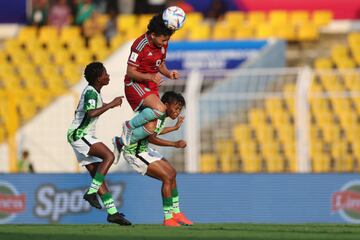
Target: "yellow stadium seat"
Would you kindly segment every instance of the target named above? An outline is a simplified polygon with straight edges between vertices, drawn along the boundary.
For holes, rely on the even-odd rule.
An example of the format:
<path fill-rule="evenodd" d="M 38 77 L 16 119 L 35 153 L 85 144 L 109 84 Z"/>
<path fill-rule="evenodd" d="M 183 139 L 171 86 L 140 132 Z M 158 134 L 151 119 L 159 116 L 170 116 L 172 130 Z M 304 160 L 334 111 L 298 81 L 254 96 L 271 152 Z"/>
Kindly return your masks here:
<path fill-rule="evenodd" d="M 207 24 L 202 24 L 195 27 L 192 27 L 190 30 L 188 38 L 190 40 L 208 40 L 210 37 L 210 26 Z"/>
<path fill-rule="evenodd" d="M 225 23 L 221 22 L 217 22 L 213 28 L 212 35 L 212 39 L 217 40 L 229 40 L 233 38 L 233 28 L 229 25 Z"/>
<path fill-rule="evenodd" d="M 269 23 L 274 26 L 284 26 L 288 24 L 289 20 L 288 12 L 287 11 L 277 10 L 271 10 L 268 15 Z"/>
<path fill-rule="evenodd" d="M 65 64 L 62 69 L 62 73 L 69 86 L 71 86 L 77 83 L 81 80 L 81 71 L 79 67 L 73 64 L 68 64 L 70 63 L 66 64 Z"/>
<path fill-rule="evenodd" d="M 95 62 L 96 61 L 103 61 L 109 56 L 111 51 L 108 48 L 104 47 L 105 48 L 94 49 L 90 49 L 91 54 L 93 57 Z"/>
<path fill-rule="evenodd" d="M 104 28 L 105 28 L 106 25 L 109 20 L 109 18 L 110 18 L 108 14 L 99 14 L 98 17 L 98 21 L 101 27 Z"/>
<path fill-rule="evenodd" d="M 179 41 L 186 40 L 187 38 L 188 33 L 188 29 L 184 29 L 183 27 L 183 29 L 173 32 L 175 33 L 171 36 L 171 40 L 174 41 Z"/>
<path fill-rule="evenodd" d="M 87 50 L 82 50 L 80 51 L 76 51 L 72 53 L 72 55 L 75 59 L 75 62 L 80 65 L 82 66 L 86 66 L 89 62 L 93 61 L 91 53 Z"/>
<path fill-rule="evenodd" d="M 32 54 L 31 56 L 33 63 L 40 66 L 48 64 L 52 64 L 50 62 L 50 56 L 48 52 L 43 50 L 40 50 L 40 49 L 35 53 L 37 54 Z"/>
<path fill-rule="evenodd" d="M 285 25 L 283 26 L 277 26 L 275 29 L 275 35 L 277 38 L 289 41 L 293 41 L 296 40 L 296 33 L 295 29 L 293 25 Z"/>
<path fill-rule="evenodd" d="M 65 27 L 61 30 L 60 39 L 61 43 L 66 46 L 71 45 L 73 41 L 76 41 L 81 38 L 81 31 L 80 27 L 76 26 L 67 26 L 69 27 Z"/>
<path fill-rule="evenodd" d="M 348 53 L 348 47 L 345 45 L 338 44 L 331 47 L 331 56 L 333 59 L 340 58 L 345 58 L 349 56 Z"/>
<path fill-rule="evenodd" d="M 248 25 L 255 27 L 256 26 L 260 24 L 265 22 L 266 18 L 266 16 L 265 12 L 253 11 L 247 13 L 247 21 Z"/>
<path fill-rule="evenodd" d="M 234 155 L 235 149 L 234 142 L 230 139 L 226 140 L 218 140 L 216 143 L 216 151 L 219 155 L 226 154 L 230 155 Z"/>
<path fill-rule="evenodd" d="M 331 168 L 330 164 L 331 160 L 329 155 L 319 152 L 318 152 L 312 156 L 312 172 L 317 173 L 325 173 L 330 172 Z"/>
<path fill-rule="evenodd" d="M 224 173 L 234 172 L 238 171 L 238 163 L 236 159 L 235 159 L 233 154 L 223 154 L 219 156 L 220 162 L 220 171 Z"/>
<path fill-rule="evenodd" d="M 113 51 L 117 49 L 122 43 L 126 41 L 125 37 L 123 35 L 119 34 L 115 35 L 110 41 L 110 49 Z"/>
<path fill-rule="evenodd" d="M 269 156 L 266 159 L 265 157 L 265 162 L 267 170 L 267 172 L 271 173 L 275 173 L 284 171 L 284 161 L 283 157 L 277 154 Z"/>
<path fill-rule="evenodd" d="M 336 68 L 343 69 L 351 69 L 356 67 L 356 64 L 354 60 L 350 58 L 340 58 L 338 59 L 334 59 L 335 65 L 338 67 Z"/>
<path fill-rule="evenodd" d="M 19 51 L 23 50 L 21 48 L 21 43 L 16 39 L 7 39 L 6 41 L 5 39 L 4 45 L 4 49 L 10 51 L 14 51 L 19 50 Z"/>
<path fill-rule="evenodd" d="M 297 38 L 300 41 L 313 41 L 318 40 L 319 36 L 319 33 L 317 28 L 316 25 L 308 23 L 300 26 L 298 31 Z"/>
<path fill-rule="evenodd" d="M 315 65 L 315 69 L 331 69 L 333 67 L 333 63 L 332 63 L 331 59 L 325 58 L 321 57 L 323 58 L 316 58 L 314 64 Z"/>
<path fill-rule="evenodd" d="M 59 50 L 51 53 L 53 61 L 56 65 L 63 65 L 69 63 L 71 60 L 71 55 L 69 51 L 63 49 L 59 49 Z"/>
<path fill-rule="evenodd" d="M 241 142 L 242 139 L 250 139 L 251 137 L 251 131 L 250 127 L 246 124 L 236 124 L 234 128 L 233 129 L 233 137 L 236 142 Z"/>
<path fill-rule="evenodd" d="M 190 30 L 195 27 L 195 28 L 203 22 L 203 15 L 201 13 L 197 12 L 192 12 L 187 14 L 185 22 L 183 28 L 189 29 Z M 182 28 L 181 30 L 183 30 Z"/>
<path fill-rule="evenodd" d="M 241 170 L 246 173 L 255 173 L 261 171 L 261 160 L 259 156 L 257 154 L 253 153 L 248 153 L 250 154 L 246 154 L 241 157 Z"/>
<path fill-rule="evenodd" d="M 144 31 L 142 28 L 132 28 L 127 31 L 125 36 L 123 36 L 127 39 L 131 39 L 131 40 L 136 38 L 140 36 L 140 35 L 144 33 L 145 29 Z"/>
<path fill-rule="evenodd" d="M 249 39 L 254 38 L 255 34 L 254 33 L 254 28 L 250 26 L 242 25 L 240 26 L 238 26 L 234 31 L 234 38 L 237 39 Z"/>
<path fill-rule="evenodd" d="M 353 33 L 349 33 L 347 39 L 348 39 L 348 43 L 351 49 L 354 49 L 359 48 L 360 44 L 360 33 L 358 32 L 351 32 Z"/>
<path fill-rule="evenodd" d="M 107 44 L 105 36 L 101 35 L 99 35 L 94 37 L 89 40 L 89 48 L 92 50 L 96 50 L 104 48 L 107 48 Z"/>
<path fill-rule="evenodd" d="M 59 33 L 57 28 L 52 26 L 44 26 L 39 29 L 39 41 L 43 44 L 47 44 L 50 42 L 58 42 L 59 40 Z"/>
<path fill-rule="evenodd" d="M 117 26 L 118 32 L 127 32 L 127 31 L 135 26 L 136 26 L 137 18 L 138 17 L 134 14 L 119 14 L 117 18 Z"/>
<path fill-rule="evenodd" d="M 0 51 L 0 65 L 3 65 L 1 66 L 8 64 L 7 55 L 5 51 Z"/>
<path fill-rule="evenodd" d="M 309 13 L 308 11 L 292 11 L 294 12 L 290 12 L 290 22 L 293 26 L 302 25 L 308 23 L 310 18 Z"/>
<path fill-rule="evenodd" d="M 264 39 L 274 37 L 276 36 L 275 30 L 273 26 L 267 23 L 262 23 L 264 24 L 259 24 L 256 29 L 256 34 L 255 34 L 257 38 Z"/>
<path fill-rule="evenodd" d="M 37 27 L 33 26 L 23 26 L 19 31 L 17 38 L 19 40 L 22 42 L 26 42 L 30 40 L 31 39 L 36 39 L 37 37 Z"/>
<path fill-rule="evenodd" d="M 203 173 L 207 173 L 216 172 L 217 170 L 217 162 L 216 155 L 209 153 L 203 153 L 205 154 L 201 154 L 200 161 L 200 171 Z"/>
<path fill-rule="evenodd" d="M 154 14 L 140 14 L 138 18 L 137 27 L 143 30 L 144 32 L 147 28 L 147 24 L 148 25 L 150 20 L 152 19 L 153 15 Z"/>
<path fill-rule="evenodd" d="M 266 112 L 261 109 L 252 109 L 249 113 L 249 123 L 254 126 L 254 125 L 265 124 L 266 122 Z"/>
<path fill-rule="evenodd" d="M 318 11 L 314 11 L 312 15 L 312 22 L 317 26 L 324 26 L 328 24 L 332 21 L 333 17 L 333 15 L 331 11 L 330 11 L 316 10 Z"/>
<path fill-rule="evenodd" d="M 235 28 L 236 27 L 240 25 L 243 25 L 245 20 L 245 14 L 239 11 L 229 11 L 225 13 L 225 15 L 224 19 L 226 23 L 230 26 Z"/>

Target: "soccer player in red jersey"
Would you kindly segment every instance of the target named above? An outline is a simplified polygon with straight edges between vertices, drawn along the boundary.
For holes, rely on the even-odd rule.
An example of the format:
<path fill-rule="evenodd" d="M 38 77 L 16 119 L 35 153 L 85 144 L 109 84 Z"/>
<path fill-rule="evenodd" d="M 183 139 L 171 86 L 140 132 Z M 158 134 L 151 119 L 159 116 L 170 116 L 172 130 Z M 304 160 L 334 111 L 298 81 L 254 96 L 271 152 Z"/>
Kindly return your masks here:
<path fill-rule="evenodd" d="M 130 120 L 125 122 L 123 126 L 123 132 L 122 139 L 124 146 L 136 142 L 147 137 L 153 133 L 155 129 L 145 128 L 144 124 L 153 120 L 158 119 L 164 115 L 166 108 L 159 98 L 158 89 L 162 80 L 162 76 L 172 79 L 179 79 L 179 72 L 175 70 L 169 70 L 166 66 L 165 61 L 169 40 L 174 31 L 168 28 L 164 23 L 162 18 L 162 14 L 158 14 L 151 19 L 148 25 L 148 31 L 135 40 L 131 47 L 125 79 L 125 94 L 128 101 L 134 111 L 139 111 L 137 115 Z"/>

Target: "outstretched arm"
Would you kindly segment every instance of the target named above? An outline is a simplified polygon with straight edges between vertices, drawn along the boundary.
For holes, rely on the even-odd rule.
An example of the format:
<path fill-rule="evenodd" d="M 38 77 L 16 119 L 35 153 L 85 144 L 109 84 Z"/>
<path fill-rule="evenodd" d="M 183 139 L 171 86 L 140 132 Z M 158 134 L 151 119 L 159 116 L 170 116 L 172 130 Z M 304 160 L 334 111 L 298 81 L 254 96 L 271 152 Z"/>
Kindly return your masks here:
<path fill-rule="evenodd" d="M 185 118 L 184 116 L 179 116 L 177 122 L 174 126 L 170 127 L 165 127 L 159 134 L 161 135 L 171 132 L 175 131 L 179 129 L 183 123 Z"/>
<path fill-rule="evenodd" d="M 115 107 L 120 106 L 121 106 L 122 102 L 122 100 L 123 96 L 122 96 L 114 98 L 110 103 L 106 104 L 105 102 L 102 107 L 95 109 L 90 110 L 86 112 L 86 115 L 91 118 L 99 116 L 108 110 Z"/>
<path fill-rule="evenodd" d="M 179 148 L 185 148 L 186 146 L 186 142 L 183 140 L 175 141 L 171 141 L 159 138 L 158 139 L 158 135 L 155 133 L 151 135 L 148 138 L 149 143 L 151 143 L 155 145 L 161 146 L 165 146 Z"/>
<path fill-rule="evenodd" d="M 138 71 L 136 66 L 128 65 L 127 68 L 127 75 L 132 79 L 137 82 L 142 82 L 151 81 L 157 84 L 162 80 L 161 74 L 157 73 L 143 73 Z"/>
<path fill-rule="evenodd" d="M 164 60 L 159 67 L 159 69 L 160 73 L 167 77 L 168 78 L 174 80 L 178 79 L 180 76 L 179 72 L 175 70 L 168 70 L 167 66 L 166 65 Z"/>

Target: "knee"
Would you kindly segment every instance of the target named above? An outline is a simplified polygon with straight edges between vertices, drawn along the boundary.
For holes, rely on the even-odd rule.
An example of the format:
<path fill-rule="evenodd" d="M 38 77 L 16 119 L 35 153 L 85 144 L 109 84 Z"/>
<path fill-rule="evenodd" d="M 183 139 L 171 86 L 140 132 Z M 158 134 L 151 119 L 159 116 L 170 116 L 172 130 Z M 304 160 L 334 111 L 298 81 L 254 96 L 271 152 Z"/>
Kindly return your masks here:
<path fill-rule="evenodd" d="M 162 180 L 164 184 L 171 184 L 173 180 L 172 176 L 173 175 L 169 173 L 165 175 L 164 176 Z"/>
<path fill-rule="evenodd" d="M 154 109 L 163 113 L 165 113 L 166 109 L 166 106 L 161 102 L 160 102 L 157 104 L 156 105 Z"/>
<path fill-rule="evenodd" d="M 111 154 L 108 154 L 104 160 L 109 163 L 112 164 L 113 164 L 115 157 L 113 153 L 109 153 Z"/>
<path fill-rule="evenodd" d="M 144 126 L 147 131 L 153 133 L 155 131 L 157 123 L 157 121 L 153 121 L 146 123 Z"/>
<path fill-rule="evenodd" d="M 176 179 L 177 173 L 174 169 L 170 172 L 171 180 L 174 181 Z"/>

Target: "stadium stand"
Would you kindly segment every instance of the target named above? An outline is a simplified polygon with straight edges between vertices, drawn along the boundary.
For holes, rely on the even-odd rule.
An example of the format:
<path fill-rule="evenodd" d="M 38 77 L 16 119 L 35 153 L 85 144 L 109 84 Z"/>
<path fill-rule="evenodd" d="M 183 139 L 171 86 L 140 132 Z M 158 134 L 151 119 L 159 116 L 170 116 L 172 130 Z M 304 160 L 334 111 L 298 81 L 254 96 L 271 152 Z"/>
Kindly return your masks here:
<path fill-rule="evenodd" d="M 22 27 L 15 39 L 6 40 L 0 53 L 0 96 L 13 96 L 3 98 L 0 116 L 0 143 L 43 109 L 57 97 L 65 93 L 81 79 L 82 68 L 91 60 L 104 60 L 122 44 L 144 32 L 151 15 L 138 15 L 129 14 L 117 16 L 117 35 L 108 43 L 103 34 L 91 37 L 86 45 L 79 26 L 64 27 L 61 31 L 51 26 L 45 26 L 38 29 L 30 26 Z M 360 155 L 359 149 L 360 143 L 356 136 L 360 129 L 356 124 L 359 120 L 360 108 L 359 98 L 351 96 L 352 91 L 360 91 L 359 73 L 355 71 L 342 71 L 346 69 L 352 69 L 360 65 L 360 33 L 351 33 L 346 36 L 347 42 L 332 45 L 328 54 L 320 54 L 312 56 L 313 66 L 316 71 L 310 90 L 310 96 L 322 95 L 322 97 L 310 97 L 311 123 L 311 150 L 312 168 L 314 172 L 347 172 L 359 169 Z M 226 138 L 216 139 L 213 149 L 202 152 L 200 163 L 200 172 L 297 172 L 294 123 L 295 115 L 294 98 L 281 98 L 271 97 L 263 100 L 260 105 L 246 110 L 246 121 L 235 122 L 229 131 L 233 133 Z M 187 13 L 187 21 L 183 29 L 174 35 L 174 40 L 192 40 L 260 39 L 277 38 L 286 40 L 290 45 L 294 43 L 302 49 L 304 41 L 322 45 L 321 30 L 333 21 L 332 13 L 328 11 L 276 11 L 262 12 L 238 12 L 230 11 L 225 14 L 223 21 L 219 21 L 212 25 L 207 22 L 199 12 Z M 285 96 L 294 94 L 296 87 L 294 82 L 281 85 L 281 91 Z M 351 93 L 345 98 L 323 96 L 332 92 L 342 92 Z M 101 14 L 98 19 L 103 27 L 110 17 Z M 328 69 L 339 69 L 337 74 L 325 74 Z"/>

